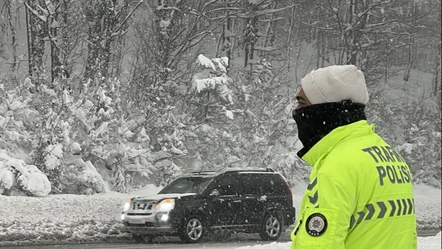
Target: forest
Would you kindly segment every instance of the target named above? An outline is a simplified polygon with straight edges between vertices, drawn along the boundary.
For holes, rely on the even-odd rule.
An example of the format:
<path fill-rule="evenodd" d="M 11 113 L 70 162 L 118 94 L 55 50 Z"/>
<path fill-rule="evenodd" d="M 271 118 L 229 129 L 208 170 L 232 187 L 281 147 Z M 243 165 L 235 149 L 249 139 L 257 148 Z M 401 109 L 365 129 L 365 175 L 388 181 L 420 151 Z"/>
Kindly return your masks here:
<path fill-rule="evenodd" d="M 76 194 L 91 194 L 109 191 L 127 192 L 150 183 L 160 186 L 188 171 L 211 170 L 227 167 L 268 167 L 282 172 L 292 185 L 307 179 L 310 168 L 295 153 L 302 147 L 291 114 L 301 78 L 313 69 L 336 64 L 354 64 L 364 72 L 370 93 L 370 101 L 367 107 L 368 122 L 376 124 L 376 131 L 406 159 L 412 170 L 414 182 L 441 187 L 441 4 L 440 0 L 149 0 L 0 0 L 0 194 L 40 196 L 63 193 Z"/>

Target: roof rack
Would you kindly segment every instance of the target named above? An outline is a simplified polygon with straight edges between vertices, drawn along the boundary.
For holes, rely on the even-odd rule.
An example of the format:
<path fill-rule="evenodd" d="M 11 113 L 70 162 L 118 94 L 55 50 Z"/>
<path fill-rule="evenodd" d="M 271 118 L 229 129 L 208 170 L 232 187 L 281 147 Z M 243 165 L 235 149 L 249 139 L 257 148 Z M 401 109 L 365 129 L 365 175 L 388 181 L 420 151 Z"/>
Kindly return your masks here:
<path fill-rule="evenodd" d="M 188 173 L 195 174 L 205 175 L 210 174 L 215 174 L 218 172 L 216 171 L 211 171 L 208 170 L 204 171 L 193 171 Z"/>
<path fill-rule="evenodd" d="M 224 168 L 216 170 L 212 170 L 194 171 L 186 172 L 185 175 L 194 175 L 192 176 L 199 175 L 204 176 L 217 175 L 229 172 L 267 172 L 272 173 L 270 172 L 275 172 L 273 169 L 269 168 Z"/>
<path fill-rule="evenodd" d="M 225 168 L 221 170 L 220 169 L 219 173 L 230 172 L 239 172 L 237 171 L 246 172 L 276 172 L 273 169 L 269 168 Z"/>

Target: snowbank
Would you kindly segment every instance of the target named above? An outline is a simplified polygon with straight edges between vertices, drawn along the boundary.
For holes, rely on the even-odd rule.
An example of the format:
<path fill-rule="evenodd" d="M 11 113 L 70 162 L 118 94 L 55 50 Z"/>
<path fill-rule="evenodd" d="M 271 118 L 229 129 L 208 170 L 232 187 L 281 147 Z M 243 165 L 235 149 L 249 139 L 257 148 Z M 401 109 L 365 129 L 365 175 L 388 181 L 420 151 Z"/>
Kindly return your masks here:
<path fill-rule="evenodd" d="M 21 243 L 84 242 L 98 242 L 131 240 L 130 234 L 120 232 L 123 224 L 119 221 L 123 203 L 131 196 L 142 196 L 156 193 L 161 189 L 151 185 L 144 188 L 130 194 L 131 195 L 112 192 L 104 194 L 88 195 L 51 195 L 44 197 L 0 196 L 0 246 Z M 416 195 L 416 212 L 419 228 L 441 229 L 441 190 L 423 185 L 415 185 Z M 304 186 L 298 186 L 293 189 L 295 206 L 299 207 Z M 288 243 L 271 244 L 273 249 L 282 248 L 289 248 Z M 420 244 L 433 243 L 425 239 L 420 239 Z"/>
<path fill-rule="evenodd" d="M 19 243 L 86 242 L 111 241 L 119 241 L 131 239 L 130 235 L 125 233 L 121 233 L 122 225 L 120 221 L 122 206 L 129 196 L 136 195 L 145 195 L 157 193 L 160 189 L 149 184 L 145 188 L 138 190 L 130 195 L 112 192 L 106 194 L 86 195 L 50 195 L 45 197 L 5 196 L 0 195 L 0 246 Z"/>
<path fill-rule="evenodd" d="M 103 241 L 128 236 L 120 233 L 120 225 L 118 217 L 121 212 L 121 203 L 126 199 L 126 195 L 114 194 L 88 196 L 74 195 L 53 195 L 41 198 L 17 196 L 12 197 L 0 196 L 0 245 L 15 242 L 52 242 L 61 241 L 65 242 L 80 241 Z"/>
<path fill-rule="evenodd" d="M 439 232 L 436 236 L 426 237 L 419 237 L 418 242 L 418 249 L 440 249 L 441 247 L 441 233 Z M 236 248 L 239 249 L 252 249 L 250 248 L 257 249 L 290 249 L 291 244 L 290 242 L 280 243 L 274 242 L 269 244 L 263 245 L 247 246 Z"/>
<path fill-rule="evenodd" d="M 422 184 L 414 184 L 415 198 L 415 208 L 417 219 L 417 224 L 418 228 L 423 229 L 423 228 L 430 229 L 441 229 L 441 189 L 434 188 L 434 187 Z"/>

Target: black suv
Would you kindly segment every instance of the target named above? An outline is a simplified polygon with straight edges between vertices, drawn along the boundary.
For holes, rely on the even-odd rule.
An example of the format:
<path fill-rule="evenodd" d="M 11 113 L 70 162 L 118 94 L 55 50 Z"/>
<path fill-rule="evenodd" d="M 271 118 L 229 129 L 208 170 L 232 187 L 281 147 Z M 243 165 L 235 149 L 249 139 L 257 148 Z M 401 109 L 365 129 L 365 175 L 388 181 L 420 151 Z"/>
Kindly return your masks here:
<path fill-rule="evenodd" d="M 269 169 L 225 169 L 217 172 L 201 171 L 181 176 L 165 187 L 157 194 L 153 196 L 134 197 L 126 202 L 121 218 L 126 230 L 132 233 L 134 239 L 139 242 L 149 240 L 158 235 L 167 235 L 178 236 L 185 242 L 198 242 L 206 235 L 217 230 L 251 233 L 257 233 L 265 240 L 277 240 L 285 228 L 295 223 L 295 210 L 293 203 L 291 190 L 285 179 L 281 174 Z"/>

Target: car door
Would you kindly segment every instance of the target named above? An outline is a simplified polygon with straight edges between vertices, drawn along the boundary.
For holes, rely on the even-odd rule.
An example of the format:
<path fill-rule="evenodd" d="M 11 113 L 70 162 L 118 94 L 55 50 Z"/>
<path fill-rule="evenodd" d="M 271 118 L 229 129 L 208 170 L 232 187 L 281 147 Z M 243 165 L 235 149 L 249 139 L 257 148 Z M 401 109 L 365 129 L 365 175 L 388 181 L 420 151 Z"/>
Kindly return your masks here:
<path fill-rule="evenodd" d="M 215 195 L 209 195 L 209 200 L 210 204 L 209 211 L 209 219 L 213 226 L 230 226 L 234 225 L 238 223 L 238 217 L 240 210 L 242 202 L 238 192 L 238 179 L 233 175 L 228 175 L 220 176 L 210 187 L 210 193 L 215 190 L 219 193 Z"/>
<path fill-rule="evenodd" d="M 241 188 L 242 195 L 241 196 L 242 202 L 240 216 L 238 220 L 240 224 L 247 225 L 255 225 L 260 223 L 261 215 L 262 211 L 264 208 L 264 204 L 266 200 L 262 193 L 263 185 L 265 184 L 259 174 L 253 173 L 239 173 L 239 180 Z"/>

